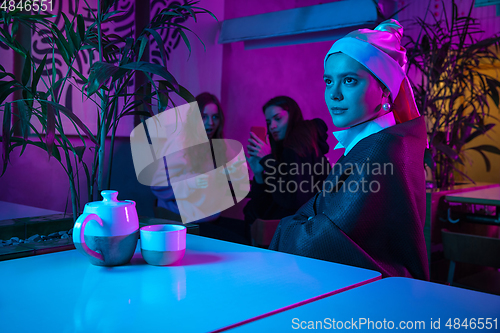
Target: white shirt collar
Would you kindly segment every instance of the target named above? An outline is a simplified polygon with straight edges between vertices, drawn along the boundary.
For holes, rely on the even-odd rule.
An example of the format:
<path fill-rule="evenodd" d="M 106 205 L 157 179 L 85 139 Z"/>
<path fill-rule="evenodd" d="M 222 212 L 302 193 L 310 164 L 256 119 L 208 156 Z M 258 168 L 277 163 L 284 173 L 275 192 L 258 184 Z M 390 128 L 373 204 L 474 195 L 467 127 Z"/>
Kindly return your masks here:
<path fill-rule="evenodd" d="M 332 133 L 339 142 L 334 149 L 346 148 L 345 149 L 344 155 L 347 155 L 352 148 L 361 140 L 384 129 L 395 125 L 396 124 L 394 116 L 392 112 L 390 112 L 373 120 L 364 123 L 357 126 L 353 127 L 347 129 L 334 132 Z"/>

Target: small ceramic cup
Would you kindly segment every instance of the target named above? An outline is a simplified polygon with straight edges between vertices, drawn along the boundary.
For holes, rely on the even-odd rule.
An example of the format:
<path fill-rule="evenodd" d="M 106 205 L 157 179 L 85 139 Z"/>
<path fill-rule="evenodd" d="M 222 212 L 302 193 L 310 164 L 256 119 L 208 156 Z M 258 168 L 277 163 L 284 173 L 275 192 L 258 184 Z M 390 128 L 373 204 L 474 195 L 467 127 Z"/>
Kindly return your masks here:
<path fill-rule="evenodd" d="M 142 256 L 147 263 L 151 265 L 163 266 L 173 264 L 182 259 L 185 253 L 186 243 L 186 227 L 179 225 L 164 224 L 162 225 L 151 225 L 140 228 L 140 243 Z"/>

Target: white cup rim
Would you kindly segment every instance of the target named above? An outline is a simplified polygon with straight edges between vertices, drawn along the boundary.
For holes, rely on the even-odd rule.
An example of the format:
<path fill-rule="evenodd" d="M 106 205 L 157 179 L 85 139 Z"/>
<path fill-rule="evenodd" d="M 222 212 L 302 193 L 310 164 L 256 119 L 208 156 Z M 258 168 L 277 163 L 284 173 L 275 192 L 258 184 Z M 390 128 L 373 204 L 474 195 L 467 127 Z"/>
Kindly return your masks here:
<path fill-rule="evenodd" d="M 176 232 L 181 231 L 186 229 L 186 227 L 182 225 L 164 224 L 159 224 L 155 225 L 150 225 L 139 228 L 141 232 L 162 232 L 160 233 Z"/>

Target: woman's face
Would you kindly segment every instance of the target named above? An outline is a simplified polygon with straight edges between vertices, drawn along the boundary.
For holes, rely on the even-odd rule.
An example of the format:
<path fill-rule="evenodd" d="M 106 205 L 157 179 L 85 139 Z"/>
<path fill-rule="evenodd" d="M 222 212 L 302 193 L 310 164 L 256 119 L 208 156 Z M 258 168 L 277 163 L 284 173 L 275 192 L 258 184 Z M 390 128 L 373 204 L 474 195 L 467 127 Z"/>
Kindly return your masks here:
<path fill-rule="evenodd" d="M 208 138 L 211 139 L 217 130 L 220 124 L 220 118 L 217 105 L 216 105 L 212 103 L 211 104 L 207 104 L 204 108 L 202 112 L 202 117 L 204 124 L 204 125 Z"/>
<path fill-rule="evenodd" d="M 272 106 L 267 107 L 264 111 L 266 119 L 267 126 L 269 131 L 273 137 L 275 141 L 282 141 L 285 137 L 288 125 L 288 120 L 289 116 L 287 111 L 278 106 Z"/>
<path fill-rule="evenodd" d="M 383 103 L 387 102 L 388 90 L 384 91 L 373 75 L 362 65 L 350 57 L 342 53 L 336 53 L 329 56 L 326 63 L 324 75 L 324 80 L 326 84 L 325 95 L 325 100 L 332 118 L 333 122 L 336 127 L 351 127 L 383 115 L 384 111 L 381 107 Z"/>

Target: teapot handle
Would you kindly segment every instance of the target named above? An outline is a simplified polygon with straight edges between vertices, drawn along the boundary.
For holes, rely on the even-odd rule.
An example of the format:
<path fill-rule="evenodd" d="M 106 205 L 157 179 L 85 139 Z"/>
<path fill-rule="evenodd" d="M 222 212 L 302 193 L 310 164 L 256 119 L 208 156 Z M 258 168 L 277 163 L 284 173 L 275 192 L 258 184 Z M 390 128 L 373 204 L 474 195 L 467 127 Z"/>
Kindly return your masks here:
<path fill-rule="evenodd" d="M 92 250 L 86 245 L 84 237 L 84 230 L 86 225 L 89 221 L 94 220 L 102 227 L 103 223 L 101 219 L 98 215 L 94 214 L 84 214 L 79 217 L 75 223 L 73 230 L 73 243 L 80 243 L 85 253 L 102 261 L 104 261 L 102 254 Z"/>

